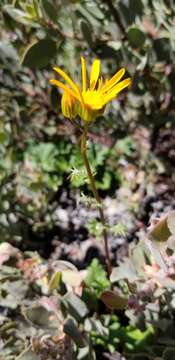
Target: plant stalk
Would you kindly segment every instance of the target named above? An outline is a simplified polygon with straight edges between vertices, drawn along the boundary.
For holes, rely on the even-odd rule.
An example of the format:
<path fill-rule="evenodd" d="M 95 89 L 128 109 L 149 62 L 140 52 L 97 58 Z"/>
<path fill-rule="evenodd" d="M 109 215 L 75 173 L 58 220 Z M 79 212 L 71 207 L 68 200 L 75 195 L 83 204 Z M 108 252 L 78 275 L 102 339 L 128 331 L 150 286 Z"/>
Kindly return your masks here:
<path fill-rule="evenodd" d="M 108 243 L 108 237 L 106 227 L 106 223 L 104 214 L 102 206 L 102 202 L 97 190 L 95 183 L 95 181 L 89 162 L 87 155 L 87 139 L 88 127 L 84 127 L 83 132 L 81 138 L 81 153 L 83 160 L 87 173 L 92 191 L 95 199 L 99 205 L 99 209 L 100 219 L 103 226 L 104 247 L 105 249 L 106 261 L 108 273 L 108 276 L 110 276 L 112 270 Z"/>

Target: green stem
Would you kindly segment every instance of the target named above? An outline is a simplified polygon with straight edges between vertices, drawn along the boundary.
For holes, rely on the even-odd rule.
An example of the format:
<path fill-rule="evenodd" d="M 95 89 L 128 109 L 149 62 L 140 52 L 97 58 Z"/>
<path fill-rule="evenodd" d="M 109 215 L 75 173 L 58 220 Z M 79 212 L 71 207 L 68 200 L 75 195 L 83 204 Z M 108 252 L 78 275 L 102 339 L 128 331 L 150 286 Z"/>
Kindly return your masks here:
<path fill-rule="evenodd" d="M 83 133 L 81 137 L 81 153 L 85 167 L 86 167 L 87 174 L 90 182 L 91 189 L 93 193 L 94 197 L 99 205 L 100 205 L 99 208 L 100 219 L 103 226 L 103 230 L 104 244 L 106 259 L 108 274 L 109 276 L 111 273 L 111 269 L 112 271 L 110 256 L 109 252 L 108 239 L 106 228 L 106 225 L 105 218 L 102 206 L 102 202 L 97 190 L 95 183 L 95 181 L 89 162 L 86 151 L 87 149 L 86 145 L 87 139 L 88 127 L 84 127 Z"/>

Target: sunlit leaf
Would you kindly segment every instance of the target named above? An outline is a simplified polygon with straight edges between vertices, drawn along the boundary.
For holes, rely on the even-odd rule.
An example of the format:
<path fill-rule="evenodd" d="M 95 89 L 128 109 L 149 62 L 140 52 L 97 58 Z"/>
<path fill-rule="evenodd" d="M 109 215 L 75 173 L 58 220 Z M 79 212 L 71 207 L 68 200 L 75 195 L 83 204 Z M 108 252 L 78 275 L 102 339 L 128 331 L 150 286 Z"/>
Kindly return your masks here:
<path fill-rule="evenodd" d="M 101 299 L 108 308 L 118 310 L 122 310 L 126 308 L 128 300 L 123 296 L 122 296 L 116 291 L 104 291 L 101 295 Z"/>
<path fill-rule="evenodd" d="M 51 292 L 55 289 L 57 289 L 60 284 L 61 280 L 61 272 L 57 271 L 52 277 L 49 283 L 49 291 Z"/>
<path fill-rule="evenodd" d="M 78 320 L 82 320 L 88 313 L 88 309 L 86 305 L 79 297 L 72 293 L 68 293 L 64 296 L 63 301 L 64 304 L 67 308 L 69 313 L 74 317 Z"/>
<path fill-rule="evenodd" d="M 152 226 L 148 234 L 148 238 L 153 241 L 159 242 L 163 242 L 168 240 L 168 239 L 171 234 L 171 233 L 167 224 L 167 217 L 166 215 L 159 219 L 156 224 Z"/>

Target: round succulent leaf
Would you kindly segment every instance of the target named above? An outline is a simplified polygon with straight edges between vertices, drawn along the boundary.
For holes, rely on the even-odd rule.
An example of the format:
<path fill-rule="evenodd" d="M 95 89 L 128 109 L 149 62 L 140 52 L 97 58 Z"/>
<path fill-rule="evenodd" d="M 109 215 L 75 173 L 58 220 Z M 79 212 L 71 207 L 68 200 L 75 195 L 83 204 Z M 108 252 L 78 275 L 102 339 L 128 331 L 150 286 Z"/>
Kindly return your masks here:
<path fill-rule="evenodd" d="M 130 27 L 127 34 L 128 40 L 130 44 L 133 48 L 139 48 L 143 46 L 145 42 L 146 38 L 145 34 L 141 30 L 136 27 Z"/>
<path fill-rule="evenodd" d="M 67 309 L 70 315 L 76 319 L 78 321 L 82 320 L 87 315 L 89 311 L 84 301 L 83 301 L 76 295 L 73 293 L 69 292 L 62 298 L 62 302 L 63 304 Z"/>
<path fill-rule="evenodd" d="M 55 56 L 57 51 L 56 43 L 52 39 L 46 38 L 41 40 L 40 40 L 33 43 L 28 46 L 25 50 L 21 60 L 21 65 L 27 66 L 28 67 L 34 69 L 45 67 L 50 63 Z"/>
<path fill-rule="evenodd" d="M 42 306 L 40 305 L 36 305 L 38 306 L 33 306 L 25 310 L 24 313 L 25 317 L 29 320 L 34 324 L 40 326 L 48 328 L 55 328 L 57 327 L 57 323 L 53 317 L 53 312 L 51 312 L 47 310 Z"/>
<path fill-rule="evenodd" d="M 121 296 L 118 292 L 114 291 L 107 290 L 102 293 L 100 298 L 103 302 L 108 308 L 118 310 L 122 310 L 126 308 L 128 301 L 126 297 Z"/>

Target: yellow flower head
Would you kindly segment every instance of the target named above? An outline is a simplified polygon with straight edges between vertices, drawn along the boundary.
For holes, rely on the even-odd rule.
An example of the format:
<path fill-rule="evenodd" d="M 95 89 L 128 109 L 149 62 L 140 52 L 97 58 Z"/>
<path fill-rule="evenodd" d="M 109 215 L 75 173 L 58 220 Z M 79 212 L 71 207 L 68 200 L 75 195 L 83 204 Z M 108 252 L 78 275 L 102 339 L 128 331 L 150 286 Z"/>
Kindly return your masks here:
<path fill-rule="evenodd" d="M 82 88 L 79 87 L 63 70 L 58 67 L 54 67 L 54 70 L 65 80 L 66 84 L 63 83 L 57 80 L 49 80 L 52 84 L 57 86 L 63 90 L 63 94 L 61 103 L 62 111 L 64 116 L 71 119 L 76 117 L 77 115 L 86 122 L 90 122 L 103 113 L 108 102 L 117 96 L 118 93 L 131 84 L 131 78 L 127 78 L 124 80 L 120 81 L 124 75 L 126 69 L 122 68 L 109 80 L 102 81 L 104 80 L 100 76 L 100 60 L 95 59 L 91 67 L 90 74 L 89 84 L 88 85 L 87 77 L 86 64 L 85 59 L 81 56 L 82 74 Z"/>

